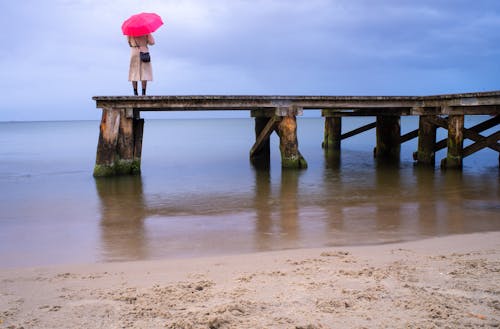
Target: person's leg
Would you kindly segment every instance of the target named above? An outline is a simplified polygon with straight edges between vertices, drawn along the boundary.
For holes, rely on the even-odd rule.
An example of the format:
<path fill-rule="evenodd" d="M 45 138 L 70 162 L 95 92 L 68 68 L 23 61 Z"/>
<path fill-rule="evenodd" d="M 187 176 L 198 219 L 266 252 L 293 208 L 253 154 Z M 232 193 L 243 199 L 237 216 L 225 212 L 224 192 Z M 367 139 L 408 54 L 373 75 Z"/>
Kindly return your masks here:
<path fill-rule="evenodd" d="M 142 82 L 142 95 L 146 95 L 146 92 L 147 82 L 148 81 L 144 80 Z"/>
<path fill-rule="evenodd" d="M 138 82 L 136 81 L 132 81 L 133 91 L 134 89 L 134 95 L 136 95 L 137 97 L 138 93 Z"/>

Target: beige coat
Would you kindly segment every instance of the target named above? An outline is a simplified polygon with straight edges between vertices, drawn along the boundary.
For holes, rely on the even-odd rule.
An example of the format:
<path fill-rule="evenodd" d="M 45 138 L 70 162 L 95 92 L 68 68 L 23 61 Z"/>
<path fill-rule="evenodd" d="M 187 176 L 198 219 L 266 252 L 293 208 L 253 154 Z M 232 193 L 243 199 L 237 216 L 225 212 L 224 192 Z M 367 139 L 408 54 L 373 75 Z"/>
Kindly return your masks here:
<path fill-rule="evenodd" d="M 155 41 L 152 35 L 148 33 L 148 35 L 137 37 L 133 37 L 129 36 L 127 37 L 129 45 L 130 45 L 131 53 L 128 81 L 152 81 L 153 79 L 151 62 L 146 63 L 141 61 L 139 56 L 140 52 L 149 52 L 148 45 L 154 45 Z"/>

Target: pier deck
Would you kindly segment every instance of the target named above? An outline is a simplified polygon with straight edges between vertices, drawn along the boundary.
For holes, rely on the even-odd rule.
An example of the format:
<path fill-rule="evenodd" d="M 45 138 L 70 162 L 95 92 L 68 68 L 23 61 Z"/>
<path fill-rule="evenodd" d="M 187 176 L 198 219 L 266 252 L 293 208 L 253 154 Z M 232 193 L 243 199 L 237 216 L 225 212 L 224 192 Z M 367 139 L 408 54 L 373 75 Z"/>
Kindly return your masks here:
<path fill-rule="evenodd" d="M 434 155 L 437 150 L 447 147 L 448 151 L 447 156 L 441 163 L 442 168 L 461 168 L 463 158 L 487 147 L 500 153 L 500 130 L 489 136 L 479 134 L 500 124 L 500 91 L 485 92 L 423 96 L 255 96 L 221 95 L 167 96 L 95 96 L 96 106 L 103 110 L 94 176 L 105 176 L 121 174 L 134 174 L 140 172 L 140 166 L 144 120 L 139 117 L 141 111 L 248 111 L 255 120 L 256 141 L 250 152 L 251 162 L 258 166 L 266 166 L 269 162 L 269 137 L 274 131 L 279 135 L 282 160 L 282 166 L 288 168 L 307 168 L 307 163 L 298 150 L 296 116 L 302 115 L 304 110 L 321 110 L 325 121 L 325 131 L 323 145 L 325 152 L 338 153 L 342 140 L 370 129 L 376 129 L 377 133 L 375 156 L 380 158 L 399 159 L 400 144 L 418 137 L 418 149 L 413 156 L 418 164 L 434 165 Z M 375 122 L 342 134 L 341 124 L 343 116 L 371 116 L 376 118 Z M 401 137 L 400 130 L 400 116 L 414 115 L 420 117 L 419 128 Z M 488 115 L 492 117 L 477 126 L 468 129 L 464 128 L 464 115 Z M 444 141 L 436 141 L 436 130 L 439 126 L 448 130 L 448 138 Z M 474 144 L 464 148 L 463 143 L 464 137 L 473 140 Z"/>

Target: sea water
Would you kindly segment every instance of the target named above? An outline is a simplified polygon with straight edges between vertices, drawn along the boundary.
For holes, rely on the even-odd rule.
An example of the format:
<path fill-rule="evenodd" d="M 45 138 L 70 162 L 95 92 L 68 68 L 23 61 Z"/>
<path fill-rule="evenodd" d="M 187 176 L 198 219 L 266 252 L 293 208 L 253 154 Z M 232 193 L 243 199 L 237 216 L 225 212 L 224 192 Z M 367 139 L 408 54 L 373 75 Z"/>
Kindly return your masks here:
<path fill-rule="evenodd" d="M 321 118 L 298 118 L 299 149 L 308 162 L 308 170 L 281 170 L 278 137 L 271 136 L 271 170 L 254 170 L 249 160 L 249 151 L 255 139 L 253 118 L 180 119 L 167 115 L 163 120 L 146 120 L 142 156 L 142 175 L 136 176 L 93 179 L 92 175 L 99 131 L 98 121 L 0 123 L 0 268 L 56 264 L 143 260 L 231 254 L 297 248 L 388 243 L 443 235 L 500 230 L 500 178 L 497 152 L 485 149 L 465 159 L 463 171 L 440 171 L 438 161 L 447 155 L 445 150 L 438 152 L 436 168 L 423 168 L 415 166 L 411 156 L 417 145 L 416 139 L 402 145 L 400 163 L 382 164 L 372 157 L 376 133 L 372 130 L 343 141 L 341 156 L 333 159 L 326 156 L 321 147 L 324 123 Z M 343 118 L 343 132 L 374 122 L 374 118 Z M 402 117 L 402 133 L 417 129 L 418 118 Z M 466 126 L 471 126 L 485 119 L 479 116 L 466 118 Z M 438 139 L 446 137 L 446 131 L 439 129 Z"/>

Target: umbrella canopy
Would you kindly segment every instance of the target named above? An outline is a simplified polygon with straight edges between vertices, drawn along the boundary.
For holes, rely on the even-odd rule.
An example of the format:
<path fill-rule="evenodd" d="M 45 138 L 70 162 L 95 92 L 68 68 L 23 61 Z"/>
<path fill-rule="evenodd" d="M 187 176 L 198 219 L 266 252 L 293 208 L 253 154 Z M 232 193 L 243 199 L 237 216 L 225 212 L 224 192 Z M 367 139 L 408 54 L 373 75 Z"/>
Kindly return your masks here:
<path fill-rule="evenodd" d="M 139 36 L 146 35 L 155 31 L 163 24 L 163 22 L 160 16 L 154 13 L 141 13 L 132 16 L 125 21 L 122 25 L 122 31 L 124 35 L 133 36 Z"/>

